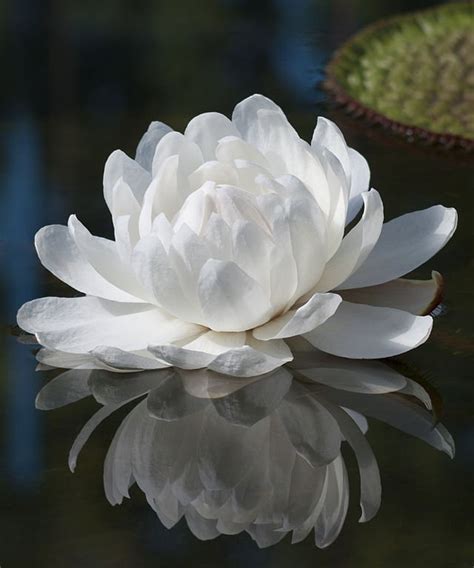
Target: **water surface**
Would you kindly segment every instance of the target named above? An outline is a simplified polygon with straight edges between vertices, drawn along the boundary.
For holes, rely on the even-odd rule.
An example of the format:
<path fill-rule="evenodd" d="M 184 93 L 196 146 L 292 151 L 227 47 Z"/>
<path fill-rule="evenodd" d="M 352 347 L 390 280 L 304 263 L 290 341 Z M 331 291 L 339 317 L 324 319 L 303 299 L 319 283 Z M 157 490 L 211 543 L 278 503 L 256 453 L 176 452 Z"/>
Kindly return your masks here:
<path fill-rule="evenodd" d="M 2 566 L 218 566 L 244 566 L 397 567 L 402 566 L 470 567 L 474 561 L 472 518 L 474 435 L 472 405 L 473 395 L 474 307 L 472 282 L 473 192 L 472 157 L 411 145 L 344 115 L 315 86 L 322 77 L 323 66 L 333 49 L 362 25 L 396 12 L 424 6 L 425 2 L 390 1 L 368 2 L 267 1 L 259 3 L 234 0 L 182 4 L 165 2 L 115 3 L 68 2 L 38 4 L 26 1 L 4 3 L 2 49 L 6 81 L 0 97 L 2 134 L 0 238 L 2 344 L 0 348 L 1 420 L 1 489 L 0 562 Z M 139 137 L 152 119 L 159 119 L 180 130 L 197 113 L 214 110 L 229 114 L 237 101 L 254 92 L 265 93 L 280 104 L 303 137 L 310 138 L 318 113 L 332 118 L 341 126 L 350 144 L 364 154 L 372 169 L 372 183 L 382 194 L 387 218 L 439 203 L 457 208 L 461 217 L 457 233 L 446 249 L 415 274 L 426 278 L 434 268 L 446 277 L 445 313 L 437 319 L 430 342 L 398 360 L 437 388 L 443 397 L 443 421 L 457 442 L 454 461 L 414 438 L 372 420 L 367 437 L 377 457 L 382 476 L 383 494 L 381 512 L 368 524 L 358 524 L 357 467 L 349 452 L 347 458 L 352 494 L 347 521 L 339 539 L 329 549 L 317 550 L 311 538 L 292 546 L 288 538 L 270 548 L 260 551 L 247 535 L 225 536 L 204 543 L 194 538 L 183 522 L 169 531 L 163 527 L 138 490 L 119 507 L 110 507 L 103 494 L 102 469 L 105 452 L 126 410 L 118 412 L 92 436 L 73 476 L 67 468 L 67 453 L 80 428 L 98 406 L 92 397 L 49 413 L 34 409 L 34 398 L 47 379 L 35 371 L 32 350 L 8 334 L 18 305 L 37 296 L 73 294 L 38 265 L 32 244 L 35 231 L 46 223 L 64 223 L 73 212 L 96 234 L 111 235 L 111 226 L 101 192 L 102 167 L 109 153 L 118 147 L 132 154 Z"/>

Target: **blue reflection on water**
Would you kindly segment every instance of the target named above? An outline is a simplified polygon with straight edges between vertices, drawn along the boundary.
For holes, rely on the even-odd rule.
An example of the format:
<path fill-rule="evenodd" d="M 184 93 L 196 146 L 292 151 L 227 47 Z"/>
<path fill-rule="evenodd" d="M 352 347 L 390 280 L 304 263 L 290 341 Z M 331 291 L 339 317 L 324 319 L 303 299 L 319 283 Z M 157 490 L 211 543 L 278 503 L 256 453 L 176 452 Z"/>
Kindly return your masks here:
<path fill-rule="evenodd" d="M 3 190 L 0 229 L 0 241 L 2 245 L 2 286 L 4 290 L 5 303 L 3 307 L 6 321 L 14 322 L 16 311 L 23 302 L 39 295 L 36 254 L 31 242 L 31 236 L 41 223 L 42 167 L 39 133 L 32 117 L 27 114 L 20 114 L 7 132 L 4 141 L 5 169 L 2 186 Z M 32 362 L 24 356 L 25 347 L 17 342 L 13 337 L 8 340 L 7 360 L 6 427 L 6 470 L 12 484 L 24 487 L 33 487 L 38 481 L 42 466 L 40 417 L 34 407 L 34 400 L 37 389 Z"/>
<path fill-rule="evenodd" d="M 292 89 L 299 99 L 305 102 L 314 102 L 316 98 L 322 98 L 321 94 L 317 95 L 316 86 L 321 82 L 324 72 L 324 64 L 329 56 L 323 46 L 323 42 L 314 41 L 309 32 L 305 34 L 301 32 L 308 27 L 308 22 L 318 22 L 320 26 L 322 21 L 327 19 L 323 9 L 310 0 L 273 0 L 277 13 L 276 36 L 273 51 L 273 64 L 276 72 L 284 84 L 291 85 Z"/>

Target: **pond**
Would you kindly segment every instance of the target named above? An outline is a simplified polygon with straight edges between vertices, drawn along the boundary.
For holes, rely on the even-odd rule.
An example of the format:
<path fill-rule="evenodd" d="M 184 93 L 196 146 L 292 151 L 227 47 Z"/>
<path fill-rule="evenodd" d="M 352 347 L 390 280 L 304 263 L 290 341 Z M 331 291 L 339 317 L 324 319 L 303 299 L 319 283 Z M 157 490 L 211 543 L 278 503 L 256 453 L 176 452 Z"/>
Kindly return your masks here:
<path fill-rule="evenodd" d="M 7 83 L 0 96 L 2 131 L 0 234 L 1 345 L 0 368 L 2 435 L 1 440 L 0 563 L 3 568 L 27 566 L 197 566 L 336 566 L 396 568 L 400 566 L 469 567 L 474 564 L 473 519 L 474 424 L 472 371 L 474 354 L 473 217 L 474 172 L 471 154 L 412 144 L 354 118 L 332 104 L 318 86 L 324 75 L 324 66 L 334 49 L 365 24 L 409 9 L 422 8 L 434 2 L 395 0 L 358 2 L 207 0 L 198 3 L 144 2 L 82 2 L 46 3 L 40 8 L 31 0 L 5 3 L 4 34 L 1 45 Z M 394 368 L 435 393 L 435 409 L 457 445 L 454 459 L 382 421 L 370 418 L 366 437 L 379 465 L 382 487 L 381 509 L 371 521 L 360 525 L 358 464 L 352 453 L 342 448 L 350 485 L 350 504 L 342 533 L 329 548 L 317 549 L 312 537 L 294 545 L 288 536 L 273 546 L 260 550 L 246 532 L 203 541 L 192 535 L 184 520 L 166 530 L 136 485 L 120 506 L 112 507 L 104 496 L 103 477 L 104 458 L 118 427 L 136 403 L 117 410 L 92 435 L 80 457 L 74 475 L 68 470 L 68 453 L 76 435 L 99 406 L 91 395 L 47 413 L 34 407 L 36 395 L 54 374 L 37 372 L 32 346 L 20 342 L 11 332 L 19 305 L 35 297 L 74 294 L 40 266 L 33 247 L 34 233 L 45 224 L 64 223 L 73 212 L 96 234 L 112 236 L 112 227 L 102 196 L 102 171 L 107 156 L 118 147 L 131 154 L 150 120 L 160 120 L 181 131 L 193 115 L 211 110 L 230 114 L 235 103 L 256 91 L 278 102 L 302 137 L 309 141 L 318 115 L 328 116 L 340 126 L 349 144 L 363 154 L 371 166 L 371 184 L 383 194 L 386 219 L 440 203 L 457 208 L 461 220 L 453 240 L 437 256 L 415 272 L 415 277 L 428 278 L 432 268 L 442 273 L 446 282 L 445 298 L 428 343 L 396 359 Z M 339 404 L 350 407 L 350 397 Z"/>

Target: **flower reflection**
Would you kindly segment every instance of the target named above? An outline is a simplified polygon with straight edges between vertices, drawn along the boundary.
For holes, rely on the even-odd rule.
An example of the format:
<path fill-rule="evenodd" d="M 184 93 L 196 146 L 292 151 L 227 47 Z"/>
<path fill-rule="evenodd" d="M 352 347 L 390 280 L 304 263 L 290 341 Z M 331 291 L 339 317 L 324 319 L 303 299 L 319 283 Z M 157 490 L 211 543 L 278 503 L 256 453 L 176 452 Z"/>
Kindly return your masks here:
<path fill-rule="evenodd" d="M 133 400 L 138 401 L 118 428 L 106 456 L 104 467 L 105 494 L 112 505 L 120 504 L 134 482 L 138 485 L 163 524 L 170 529 L 183 517 L 196 537 L 203 540 L 212 539 L 221 534 L 236 534 L 246 530 L 261 548 L 273 545 L 292 532 L 292 542 L 300 542 L 313 531 L 316 546 L 325 548 L 336 539 L 344 524 L 349 502 L 349 481 L 341 446 L 346 441 L 354 452 L 360 472 L 361 523 L 370 520 L 378 511 L 381 499 L 381 483 L 376 459 L 365 437 L 368 426 L 366 417 L 376 418 L 421 439 L 452 457 L 454 452 L 453 440 L 445 428 L 434 422 L 429 395 L 421 385 L 381 363 L 348 361 L 314 352 L 300 353 L 292 367 L 283 367 L 265 375 L 248 379 L 238 379 L 204 370 L 188 371 L 173 368 L 120 375 L 103 370 L 72 369 L 64 372 L 44 387 L 37 397 L 37 408 L 53 409 L 91 395 L 103 406 L 84 426 L 71 448 L 69 463 L 73 471 L 79 452 L 95 428 L 115 410 Z"/>

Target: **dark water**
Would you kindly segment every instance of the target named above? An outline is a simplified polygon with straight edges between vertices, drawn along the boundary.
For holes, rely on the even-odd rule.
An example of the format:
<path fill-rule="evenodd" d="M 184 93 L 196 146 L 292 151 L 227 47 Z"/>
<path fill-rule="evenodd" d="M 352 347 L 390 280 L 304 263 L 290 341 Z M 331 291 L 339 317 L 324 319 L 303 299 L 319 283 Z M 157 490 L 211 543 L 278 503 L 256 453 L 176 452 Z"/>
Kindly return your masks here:
<path fill-rule="evenodd" d="M 300 0 L 172 2 L 91 2 L 18 0 L 0 3 L 1 48 L 4 77 L 0 98 L 2 149 L 0 196 L 0 267 L 2 340 L 0 349 L 1 419 L 0 565 L 4 568 L 20 566 L 60 567 L 65 566 L 225 566 L 416 567 L 469 567 L 474 564 L 473 515 L 474 422 L 473 413 L 474 308 L 472 278 L 473 210 L 474 173 L 468 157 L 411 145 L 360 124 L 332 107 L 315 85 L 321 79 L 323 66 L 333 49 L 362 25 L 381 17 L 428 4 L 420 1 L 334 2 Z M 72 211 L 94 232 L 105 235 L 112 231 L 101 192 L 102 166 L 109 153 L 119 147 L 131 154 L 141 133 L 152 119 L 159 119 L 180 130 L 193 115 L 212 109 L 229 114 L 236 101 L 254 92 L 262 92 L 279 102 L 303 137 L 310 138 L 317 114 L 325 114 L 339 123 L 349 142 L 367 157 L 372 171 L 372 185 L 382 192 L 387 218 L 438 203 L 458 208 L 460 225 L 450 245 L 416 274 L 428 278 L 431 268 L 441 271 L 447 280 L 446 313 L 438 318 L 430 342 L 399 360 L 438 389 L 443 399 L 443 422 L 456 440 L 456 456 L 453 461 L 421 441 L 373 420 L 367 435 L 381 470 L 383 489 L 382 507 L 375 519 L 366 524 L 358 524 L 357 468 L 351 454 L 347 455 L 352 498 L 346 523 L 339 539 L 329 549 L 317 550 L 311 538 L 292 546 L 288 538 L 273 547 L 260 551 L 247 535 L 225 536 L 204 543 L 192 536 L 183 522 L 169 531 L 162 526 L 140 492 L 132 489 L 132 499 L 113 509 L 105 499 L 102 483 L 103 460 L 113 435 L 126 411 L 118 412 L 92 436 L 73 476 L 67 468 L 67 454 L 74 438 L 98 405 L 91 397 L 52 412 L 34 410 L 34 398 L 47 379 L 34 371 L 35 363 L 31 350 L 8 335 L 18 305 L 36 296 L 68 294 L 37 262 L 32 244 L 35 231 L 44 224 L 65 222 Z"/>

